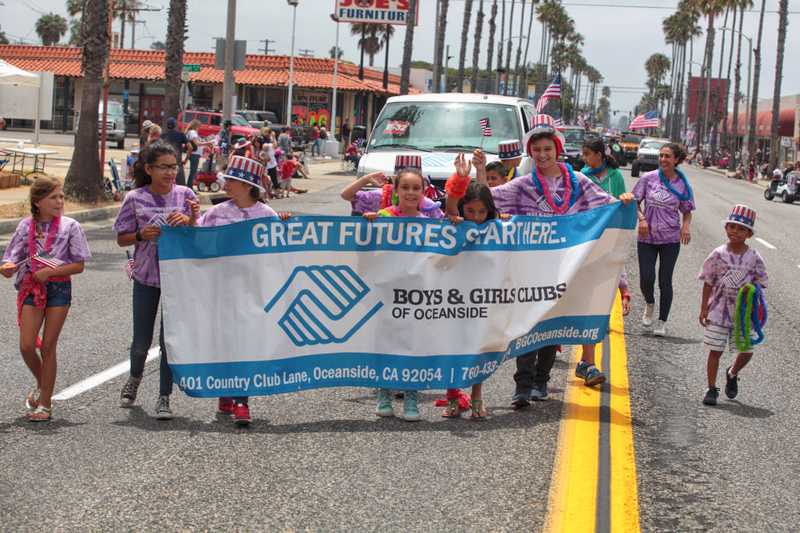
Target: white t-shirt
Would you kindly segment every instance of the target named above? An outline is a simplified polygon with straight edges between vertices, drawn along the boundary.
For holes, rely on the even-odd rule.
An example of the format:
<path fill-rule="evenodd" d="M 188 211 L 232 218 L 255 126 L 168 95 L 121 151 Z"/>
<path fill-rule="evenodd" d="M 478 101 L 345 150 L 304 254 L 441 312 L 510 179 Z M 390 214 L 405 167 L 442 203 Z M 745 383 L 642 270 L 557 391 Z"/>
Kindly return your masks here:
<path fill-rule="evenodd" d="M 262 153 L 266 153 L 267 157 L 266 168 L 271 169 L 277 167 L 277 164 L 274 147 L 272 143 L 265 143 L 262 148 Z"/>
<path fill-rule="evenodd" d="M 199 144 L 199 133 L 195 130 L 189 130 L 186 135 L 188 140 L 194 142 L 197 146 L 196 150 L 191 155 L 196 155 L 203 156 L 203 148 Z"/>

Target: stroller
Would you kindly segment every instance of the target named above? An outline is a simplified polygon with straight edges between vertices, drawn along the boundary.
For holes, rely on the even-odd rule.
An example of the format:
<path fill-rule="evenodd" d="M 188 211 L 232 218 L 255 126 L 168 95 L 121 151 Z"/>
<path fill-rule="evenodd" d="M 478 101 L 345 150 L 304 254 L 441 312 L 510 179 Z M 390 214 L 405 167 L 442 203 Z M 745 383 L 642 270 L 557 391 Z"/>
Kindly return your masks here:
<path fill-rule="evenodd" d="M 198 191 L 203 192 L 209 191 L 212 192 L 218 192 L 221 187 L 217 175 L 216 168 L 214 163 L 215 157 L 219 152 L 219 148 L 215 146 L 204 149 L 204 154 L 206 161 L 198 171 L 195 181 Z"/>

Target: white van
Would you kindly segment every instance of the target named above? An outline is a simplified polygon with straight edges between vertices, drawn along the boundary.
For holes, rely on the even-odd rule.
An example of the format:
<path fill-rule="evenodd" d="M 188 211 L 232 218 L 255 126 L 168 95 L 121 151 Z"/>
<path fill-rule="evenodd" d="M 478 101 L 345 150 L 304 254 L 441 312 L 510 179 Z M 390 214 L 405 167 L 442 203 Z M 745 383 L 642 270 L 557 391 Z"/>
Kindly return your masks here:
<path fill-rule="evenodd" d="M 521 141 L 536 113 L 535 107 L 526 100 L 514 97 L 478 94 L 445 93 L 398 96 L 388 99 L 375 124 L 367 143 L 365 152 L 359 163 L 358 176 L 381 170 L 387 175 L 393 174 L 395 157 L 399 155 L 422 155 L 423 174 L 429 177 L 436 186 L 443 187 L 445 181 L 454 171 L 453 161 L 459 153 L 470 154 L 476 148 L 481 148 L 487 155 L 487 163 L 498 159 L 498 143 L 507 140 Z M 520 176 L 529 173 L 533 163 L 524 153 L 518 172 Z M 492 136 L 484 136 L 481 119 L 488 119 Z"/>
<path fill-rule="evenodd" d="M 107 129 L 106 134 L 107 138 L 107 142 L 116 142 L 118 149 L 124 149 L 126 129 L 126 119 L 122 103 L 114 100 L 108 100 L 108 109 L 106 117 Z M 101 99 L 98 105 L 98 114 L 97 125 L 99 138 L 102 128 L 103 103 Z M 77 133 L 80 116 L 77 116 L 74 125 L 75 132 Z"/>

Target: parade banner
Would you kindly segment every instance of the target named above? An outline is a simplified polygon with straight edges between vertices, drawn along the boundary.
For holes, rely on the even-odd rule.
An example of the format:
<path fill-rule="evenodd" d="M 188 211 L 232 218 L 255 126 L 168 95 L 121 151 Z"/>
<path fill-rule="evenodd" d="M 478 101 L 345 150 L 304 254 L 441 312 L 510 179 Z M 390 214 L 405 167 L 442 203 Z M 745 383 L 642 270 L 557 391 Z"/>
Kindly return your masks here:
<path fill-rule="evenodd" d="M 481 225 L 424 219 L 380 218 L 372 222 L 362 218 L 322 216 L 252 220 L 214 228 L 163 227 L 159 247 L 166 344 L 175 382 L 191 397 L 268 395 L 322 387 L 357 386 L 412 390 L 463 387 L 485 380 L 506 360 L 547 345 L 597 343 L 605 337 L 610 311 L 636 223 L 635 206 L 615 203 L 578 214 L 558 217 L 517 216 L 507 221 L 491 221 Z"/>

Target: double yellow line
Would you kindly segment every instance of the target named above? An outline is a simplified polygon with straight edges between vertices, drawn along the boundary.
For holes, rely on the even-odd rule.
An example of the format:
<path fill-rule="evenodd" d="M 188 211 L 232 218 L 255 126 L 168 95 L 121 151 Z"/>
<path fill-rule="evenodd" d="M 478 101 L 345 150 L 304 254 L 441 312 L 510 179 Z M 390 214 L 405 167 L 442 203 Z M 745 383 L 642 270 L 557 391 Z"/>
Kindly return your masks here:
<path fill-rule="evenodd" d="M 548 532 L 640 532 L 635 455 L 631 420 L 626 348 L 620 302 L 618 297 L 611 314 L 610 332 L 606 342 L 596 348 L 597 367 L 607 373 L 609 379 L 600 389 L 587 387 L 574 374 L 572 370 L 581 357 L 580 347 L 573 350 L 564 399 L 565 405 L 559 433 L 557 453 L 551 483 L 548 511 L 544 530 Z"/>

